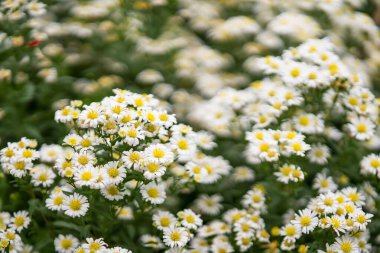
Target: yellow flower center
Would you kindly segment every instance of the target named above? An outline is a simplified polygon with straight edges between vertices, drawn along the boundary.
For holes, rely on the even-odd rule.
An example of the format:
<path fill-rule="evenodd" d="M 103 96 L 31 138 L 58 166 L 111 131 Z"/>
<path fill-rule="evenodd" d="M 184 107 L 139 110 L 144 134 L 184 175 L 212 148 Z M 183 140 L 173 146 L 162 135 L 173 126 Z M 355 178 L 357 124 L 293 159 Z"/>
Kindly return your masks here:
<path fill-rule="evenodd" d="M 249 245 L 251 241 L 251 239 L 247 237 L 242 238 L 242 241 L 241 241 L 243 245 Z M 227 253 L 227 251 L 223 249 L 225 253 L 226 251 Z"/>
<path fill-rule="evenodd" d="M 311 217 L 307 216 L 303 216 L 300 218 L 300 222 L 301 226 L 304 226 L 305 227 L 310 225 L 311 223 Z"/>
<path fill-rule="evenodd" d="M 33 152 L 29 149 L 25 149 L 27 150 L 24 150 L 22 154 L 23 156 L 23 157 L 27 158 L 31 158 L 33 154 Z"/>
<path fill-rule="evenodd" d="M 292 168 L 288 166 L 284 166 L 286 167 L 282 167 L 281 170 L 282 175 L 287 176 L 289 176 L 292 171 Z"/>
<path fill-rule="evenodd" d="M 48 175 L 45 173 L 41 174 L 40 174 L 38 178 L 38 180 L 42 182 L 46 182 L 48 179 Z"/>
<path fill-rule="evenodd" d="M 292 146 L 295 151 L 302 151 L 302 147 L 301 143 L 297 142 L 295 143 L 293 143 Z"/>
<path fill-rule="evenodd" d="M 87 139 L 83 139 L 80 144 L 82 147 L 88 147 L 92 145 L 92 144 L 91 140 Z"/>
<path fill-rule="evenodd" d="M 380 161 L 377 159 L 375 159 L 371 161 L 370 164 L 372 167 L 376 168 L 380 167 Z"/>
<path fill-rule="evenodd" d="M 132 138 L 136 138 L 138 133 L 135 129 L 130 129 L 129 131 L 128 129 L 127 135 Z"/>
<path fill-rule="evenodd" d="M 179 241 L 181 240 L 181 236 L 180 232 L 176 231 L 175 231 L 171 233 L 170 237 L 172 241 Z"/>
<path fill-rule="evenodd" d="M 53 200 L 53 204 L 57 206 L 61 205 L 63 202 L 63 196 L 56 196 Z"/>
<path fill-rule="evenodd" d="M 291 226 L 285 228 L 285 234 L 288 236 L 294 236 L 296 233 L 296 228 L 294 227 L 289 227 Z"/>
<path fill-rule="evenodd" d="M 85 171 L 87 172 L 82 173 L 81 180 L 84 181 L 88 181 L 92 179 L 93 177 L 92 173 L 89 171 Z"/>
<path fill-rule="evenodd" d="M 287 92 L 285 96 L 285 99 L 289 100 L 293 98 L 294 98 L 294 97 L 293 93 L 289 92 Z"/>
<path fill-rule="evenodd" d="M 260 143 L 260 151 L 263 152 L 267 152 L 269 150 L 270 146 L 270 145 L 266 143 L 262 143 L 261 145 Z"/>
<path fill-rule="evenodd" d="M 79 211 L 82 205 L 80 200 L 78 199 L 72 199 L 69 204 L 70 209 L 75 211 Z"/>
<path fill-rule="evenodd" d="M 120 114 L 122 110 L 123 109 L 119 106 L 115 106 L 112 108 L 112 112 L 116 114 Z"/>
<path fill-rule="evenodd" d="M 69 239 L 62 239 L 60 245 L 61 243 L 61 247 L 64 249 L 66 249 L 66 250 L 71 248 L 72 246 L 72 241 Z"/>
<path fill-rule="evenodd" d="M 144 103 L 142 99 L 135 99 L 135 101 L 134 102 L 136 107 L 140 107 L 144 105 Z"/>
<path fill-rule="evenodd" d="M 357 131 L 360 133 L 365 133 L 367 130 L 367 126 L 365 124 L 361 123 L 362 124 L 358 124 L 357 127 Z"/>
<path fill-rule="evenodd" d="M 349 194 L 349 199 L 350 197 L 351 201 L 355 203 L 356 202 L 359 200 L 359 194 L 355 192 L 353 192 Z"/>
<path fill-rule="evenodd" d="M 290 72 L 291 76 L 294 77 L 298 77 L 300 74 L 300 70 L 297 68 L 293 68 Z"/>
<path fill-rule="evenodd" d="M 24 217 L 20 216 L 19 216 L 15 218 L 14 224 L 18 227 L 24 226 L 23 225 L 25 221 Z"/>
<path fill-rule="evenodd" d="M 362 214 L 361 214 L 357 216 L 356 219 L 359 223 L 363 224 L 366 223 L 366 216 Z"/>
<path fill-rule="evenodd" d="M 201 167 L 197 166 L 196 165 L 193 169 L 193 173 L 196 174 L 200 174 L 201 170 Z"/>
<path fill-rule="evenodd" d="M 89 158 L 86 156 L 79 156 L 78 159 L 78 163 L 82 164 L 80 165 L 85 165 L 89 162 Z"/>
<path fill-rule="evenodd" d="M 13 156 L 14 155 L 14 151 L 11 149 L 7 149 L 5 152 L 5 156 L 9 158 Z"/>
<path fill-rule="evenodd" d="M 308 126 L 310 123 L 310 119 L 306 116 L 301 116 L 299 119 L 299 123 L 303 126 Z"/>
<path fill-rule="evenodd" d="M 112 185 L 108 187 L 107 190 L 108 193 L 113 196 L 118 195 L 119 191 L 117 187 L 113 185 Z"/>
<path fill-rule="evenodd" d="M 322 188 L 326 188 L 330 185 L 329 184 L 328 180 L 324 179 L 322 180 L 321 180 L 320 184 Z"/>
<path fill-rule="evenodd" d="M 292 139 L 296 137 L 297 133 L 293 131 L 289 132 L 288 132 L 286 136 L 287 139 Z"/>
<path fill-rule="evenodd" d="M 339 219 L 333 218 L 332 218 L 330 222 L 332 226 L 336 229 L 340 228 L 341 227 L 341 223 Z"/>
<path fill-rule="evenodd" d="M 185 217 L 187 218 L 185 219 L 188 223 L 192 223 L 191 224 L 195 222 L 195 217 L 193 215 L 189 215 Z"/>
<path fill-rule="evenodd" d="M 90 250 L 95 251 L 99 250 L 101 247 L 100 243 L 96 242 L 92 242 L 91 244 L 90 242 L 89 248 Z"/>
<path fill-rule="evenodd" d="M 348 100 L 349 104 L 355 106 L 356 104 L 357 106 L 359 102 L 357 98 L 355 97 L 350 97 Z"/>
<path fill-rule="evenodd" d="M 169 118 L 167 114 L 160 114 L 159 117 L 160 120 L 163 121 L 167 121 Z"/>
<path fill-rule="evenodd" d="M 108 169 L 108 175 L 112 178 L 116 178 L 119 174 L 119 170 L 115 167 L 112 167 Z"/>
<path fill-rule="evenodd" d="M 164 151 L 158 148 L 155 148 L 153 151 L 153 156 L 156 158 L 160 158 L 164 157 Z"/>
<path fill-rule="evenodd" d="M 252 198 L 251 198 L 254 203 L 259 203 L 261 200 L 261 196 L 259 195 L 253 195 Z"/>
<path fill-rule="evenodd" d="M 314 73 L 310 73 L 308 76 L 309 80 L 315 80 L 317 77 L 318 76 Z"/>
<path fill-rule="evenodd" d="M 178 144 L 178 148 L 184 150 L 188 149 L 188 142 L 185 140 L 180 140 L 179 142 L 178 140 L 177 146 Z"/>
<path fill-rule="evenodd" d="M 329 198 L 327 198 L 324 200 L 324 204 L 327 206 L 332 206 L 333 202 L 333 199 Z"/>
<path fill-rule="evenodd" d="M 96 119 L 100 116 L 99 115 L 96 111 L 90 111 L 87 113 L 87 117 L 92 120 Z"/>
<path fill-rule="evenodd" d="M 160 223 L 162 227 L 168 227 L 170 224 L 171 223 L 169 218 L 167 217 L 163 217 L 160 219 Z"/>
<path fill-rule="evenodd" d="M 347 253 L 351 252 L 353 248 L 351 243 L 349 242 L 342 242 L 340 248 L 342 251 L 342 252 Z"/>
<path fill-rule="evenodd" d="M 23 161 L 16 161 L 14 165 L 17 170 L 24 170 L 26 166 L 25 162 Z"/>
<path fill-rule="evenodd" d="M 147 115 L 147 119 L 150 121 L 154 121 L 156 118 L 154 114 L 152 113 L 148 113 Z"/>
<path fill-rule="evenodd" d="M 136 152 L 132 152 L 130 155 L 130 160 L 135 163 L 136 162 L 140 160 L 140 154 Z"/>
<path fill-rule="evenodd" d="M 5 235 L 6 238 L 10 240 L 14 240 L 16 236 L 16 234 L 12 232 L 8 231 L 7 231 Z"/>
<path fill-rule="evenodd" d="M 158 171 L 159 169 L 159 165 L 156 163 L 149 163 L 147 166 L 147 168 L 150 173 L 154 173 Z"/>
<path fill-rule="evenodd" d="M 148 196 L 152 198 L 158 198 L 159 194 L 159 193 L 158 189 L 154 188 L 149 188 L 147 191 Z"/>

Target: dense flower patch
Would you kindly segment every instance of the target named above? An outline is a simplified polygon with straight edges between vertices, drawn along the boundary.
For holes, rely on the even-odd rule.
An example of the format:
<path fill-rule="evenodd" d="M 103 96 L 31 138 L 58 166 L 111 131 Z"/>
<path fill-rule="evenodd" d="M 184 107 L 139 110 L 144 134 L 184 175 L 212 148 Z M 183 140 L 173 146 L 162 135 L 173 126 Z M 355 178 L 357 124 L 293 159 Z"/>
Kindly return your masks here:
<path fill-rule="evenodd" d="M 288 0 L 259 1 L 255 0 L 124 0 L 82 1 L 5 0 L 0 3 L 0 252 L 116 253 L 147 252 L 192 253 L 267 252 L 368 253 L 380 250 L 379 182 L 380 174 L 379 88 L 380 58 L 379 8 L 377 1 L 365 0 L 302 1 Z"/>

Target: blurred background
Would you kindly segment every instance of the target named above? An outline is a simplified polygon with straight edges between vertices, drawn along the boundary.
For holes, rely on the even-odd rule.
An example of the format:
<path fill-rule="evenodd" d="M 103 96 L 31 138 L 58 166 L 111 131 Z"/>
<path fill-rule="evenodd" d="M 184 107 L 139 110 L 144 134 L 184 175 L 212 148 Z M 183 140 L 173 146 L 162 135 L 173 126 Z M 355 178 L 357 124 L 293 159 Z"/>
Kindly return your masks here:
<path fill-rule="evenodd" d="M 379 87 L 380 41 L 378 26 L 380 19 L 379 1 L 363 0 L 219 0 L 150 0 L 36 1 L 4 0 L 0 4 L 0 146 L 25 136 L 47 143 L 59 142 L 66 132 L 64 126 L 54 123 L 54 112 L 73 99 L 80 99 L 86 102 L 95 101 L 111 93 L 112 88 L 121 88 L 143 93 L 151 93 L 171 103 L 170 109 L 184 122 L 191 122 L 195 127 L 204 128 L 223 136 L 237 135 L 238 129 L 226 130 L 224 125 L 212 126 L 196 121 L 194 116 L 197 106 L 212 98 L 220 90 L 227 87 L 244 88 L 262 76 L 256 71 L 257 58 L 267 55 L 276 55 L 286 48 L 297 45 L 311 38 L 327 38 L 335 43 L 345 63 L 359 76 L 365 86 Z M 219 112 L 213 112 L 217 118 Z"/>

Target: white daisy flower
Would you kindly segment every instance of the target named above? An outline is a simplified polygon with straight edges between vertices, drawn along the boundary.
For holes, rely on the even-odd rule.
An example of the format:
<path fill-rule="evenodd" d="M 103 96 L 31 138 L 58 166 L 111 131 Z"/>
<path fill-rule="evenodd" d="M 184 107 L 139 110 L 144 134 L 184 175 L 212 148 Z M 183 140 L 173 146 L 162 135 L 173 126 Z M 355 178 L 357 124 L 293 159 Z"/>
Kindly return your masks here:
<path fill-rule="evenodd" d="M 141 162 L 145 156 L 144 157 L 144 153 L 137 151 L 135 151 L 131 149 L 131 150 L 128 151 L 123 153 L 122 160 L 127 168 L 129 168 L 129 169 L 133 167 L 135 169 L 139 169 L 141 165 Z"/>
<path fill-rule="evenodd" d="M 369 119 L 362 117 L 355 117 L 350 120 L 350 122 L 347 126 L 348 129 L 352 136 L 361 141 L 368 140 L 374 135 L 375 128 L 375 124 Z"/>
<path fill-rule="evenodd" d="M 356 210 L 352 215 L 350 215 L 354 220 L 355 224 L 354 222 L 355 227 L 358 227 L 360 230 L 365 231 L 367 226 L 370 221 L 371 223 L 371 219 L 373 216 L 372 214 L 366 213 L 360 210 Z"/>
<path fill-rule="evenodd" d="M 82 245 L 83 248 L 91 252 L 95 252 L 99 251 L 101 252 L 105 250 L 107 245 L 103 240 L 103 238 L 96 239 L 90 238 L 86 238 L 86 243 Z"/>
<path fill-rule="evenodd" d="M 328 147 L 325 145 L 319 144 L 315 144 L 317 145 L 312 145 L 310 151 L 309 149 L 308 154 L 307 156 L 312 163 L 315 163 L 321 165 L 327 164 L 327 160 L 330 156 L 330 152 Z"/>
<path fill-rule="evenodd" d="M 140 190 L 144 200 L 153 204 L 162 204 L 166 198 L 165 186 L 163 183 L 157 184 L 155 182 L 151 182 L 147 184 L 142 186 Z"/>
<path fill-rule="evenodd" d="M 128 192 L 120 190 L 117 185 L 113 184 L 109 184 L 102 187 L 102 189 L 100 191 L 103 196 L 107 199 L 112 201 L 115 200 L 122 200 L 126 194 Z"/>
<path fill-rule="evenodd" d="M 215 215 L 219 214 L 223 206 L 221 203 L 223 199 L 222 196 L 217 194 L 213 195 L 208 195 L 202 194 L 196 199 L 194 203 L 196 207 L 202 214 L 211 215 Z"/>
<path fill-rule="evenodd" d="M 122 166 L 117 162 L 116 161 L 113 161 L 109 162 L 102 167 L 102 175 L 104 175 L 104 179 L 105 183 L 110 184 L 117 184 L 121 183 L 124 179 L 126 175 L 126 168 Z"/>
<path fill-rule="evenodd" d="M 74 176 L 75 184 L 76 186 L 81 187 L 85 186 L 92 187 L 96 184 L 99 174 L 99 170 L 90 165 L 85 167 L 84 167 L 74 172 Z"/>
<path fill-rule="evenodd" d="M 296 216 L 294 220 L 292 220 L 292 222 L 294 225 L 298 225 L 303 233 L 307 234 L 314 230 L 314 229 L 318 224 L 318 218 L 315 212 L 311 210 L 307 209 L 303 209 L 305 210 L 301 210 Z"/>
<path fill-rule="evenodd" d="M 143 131 L 140 127 L 136 127 L 133 125 L 127 125 L 129 126 L 122 127 L 119 129 L 118 134 L 122 139 L 123 142 L 126 143 L 131 146 L 137 146 L 140 142 L 140 141 L 144 140 L 145 136 L 142 131 Z"/>
<path fill-rule="evenodd" d="M 176 227 L 172 226 L 172 227 L 164 229 L 163 234 L 164 232 L 163 239 L 164 243 L 169 247 L 173 248 L 176 247 L 183 247 L 186 245 L 190 238 L 189 239 L 189 235 L 185 228 L 180 227 Z"/>
<path fill-rule="evenodd" d="M 332 246 L 333 250 L 337 253 L 358 253 L 360 252 L 358 247 L 356 239 L 348 235 L 344 235 L 344 236 L 337 238 Z"/>
<path fill-rule="evenodd" d="M 202 220 L 199 215 L 195 213 L 190 209 L 185 209 L 177 214 L 178 216 L 181 220 L 181 225 L 189 229 L 196 229 L 200 226 L 202 225 Z"/>
<path fill-rule="evenodd" d="M 175 225 L 177 221 L 177 220 L 174 215 L 169 212 L 165 211 L 159 211 L 152 216 L 154 226 L 156 226 L 159 230 L 163 230 L 166 228 L 168 228 Z"/>
<path fill-rule="evenodd" d="M 84 196 L 77 193 L 72 194 L 74 195 L 64 197 L 63 209 L 65 214 L 72 217 L 77 217 L 84 216 L 87 212 L 89 207 L 88 198 Z"/>
<path fill-rule="evenodd" d="M 166 167 L 162 166 L 160 163 L 154 162 L 148 160 L 144 162 L 141 163 L 145 165 L 143 165 L 144 177 L 150 180 L 161 177 L 165 174 L 166 170 Z"/>
<path fill-rule="evenodd" d="M 41 165 L 38 165 L 34 167 L 31 172 L 32 180 L 31 179 L 32 184 L 36 186 L 40 186 L 47 187 L 53 184 L 55 179 L 56 175 L 49 167 Z"/>
<path fill-rule="evenodd" d="M 291 241 L 297 241 L 295 240 L 301 237 L 301 231 L 300 226 L 299 226 L 292 224 L 287 224 L 286 226 L 282 228 L 280 234 L 283 236 L 285 236 L 284 240 Z"/>
<path fill-rule="evenodd" d="M 118 219 L 125 220 L 132 220 L 134 216 L 133 213 L 133 209 L 131 207 L 127 206 L 123 206 L 123 207 L 118 208 L 117 213 L 116 211 Z"/>
<path fill-rule="evenodd" d="M 15 213 L 14 213 L 11 219 L 10 220 L 11 226 L 9 226 L 19 232 L 25 228 L 29 225 L 31 220 L 28 215 L 28 212 L 24 211 L 19 211 Z"/>
<path fill-rule="evenodd" d="M 55 211 L 59 211 L 63 210 L 63 206 L 65 195 L 61 193 L 52 193 L 46 200 L 46 207 L 51 210 Z"/>
<path fill-rule="evenodd" d="M 60 234 L 59 236 L 55 238 L 54 243 L 55 248 L 56 252 L 61 253 L 70 253 L 74 252 L 75 248 L 77 248 L 79 245 L 79 240 L 75 237 L 73 235 L 67 234 L 69 235 L 64 235 Z"/>
<path fill-rule="evenodd" d="M 144 150 L 144 153 L 147 160 L 152 160 L 150 161 L 155 162 L 163 164 L 168 164 L 173 162 L 174 160 L 174 155 L 165 145 L 159 144 L 153 144 Z"/>
<path fill-rule="evenodd" d="M 79 117 L 79 121 L 82 128 L 95 128 L 99 125 L 102 125 L 105 121 L 106 119 L 104 114 L 101 110 L 101 107 L 99 103 L 94 103 L 94 102 L 89 105 L 85 105 L 84 107 L 85 109 L 80 113 Z"/>

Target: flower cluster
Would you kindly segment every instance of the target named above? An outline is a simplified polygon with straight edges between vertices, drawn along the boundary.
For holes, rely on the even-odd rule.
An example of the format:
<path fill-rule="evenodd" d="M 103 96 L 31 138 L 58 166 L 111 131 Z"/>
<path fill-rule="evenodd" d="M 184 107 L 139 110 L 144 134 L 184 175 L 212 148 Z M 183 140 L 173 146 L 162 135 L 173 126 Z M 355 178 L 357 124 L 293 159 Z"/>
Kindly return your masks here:
<path fill-rule="evenodd" d="M 184 248 L 193 236 L 194 232 L 202 225 L 202 220 L 199 215 L 195 213 L 190 209 L 185 209 L 185 210 L 178 212 L 176 217 L 169 212 L 165 211 L 159 211 L 152 216 L 154 226 L 163 233 L 163 242 L 167 247 L 172 248 Z M 150 244 L 150 247 L 157 248 L 162 247 L 162 242 L 158 241 L 155 246 Z M 141 238 L 143 242 L 146 240 L 147 235 Z"/>
<path fill-rule="evenodd" d="M 22 231 L 30 225 L 31 219 L 27 211 L 19 211 L 12 214 L 7 212 L 0 212 L 0 251 L 17 252 L 29 252 L 31 248 L 29 245 L 24 244 L 20 236 Z"/>
<path fill-rule="evenodd" d="M 270 161 L 268 162 L 279 161 L 280 155 L 288 157 L 293 155 L 300 156 L 304 156 L 306 151 L 310 149 L 310 145 L 306 144 L 304 140 L 305 136 L 294 131 L 266 130 L 255 130 L 251 132 L 247 132 L 247 139 L 249 143 L 246 154 L 247 154 L 248 160 L 252 163 L 259 163 L 263 161 Z"/>
<path fill-rule="evenodd" d="M 45 8 L 46 4 L 36 0 L 20 1 L 16 1 L 6 0 L 1 3 L 0 8 L 1 13 L 0 20 L 3 19 L 14 21 L 16 21 L 20 20 L 27 15 L 32 16 L 39 16 L 45 13 L 46 12 Z"/>
<path fill-rule="evenodd" d="M 35 149 L 37 145 L 37 141 L 24 138 L 18 142 L 14 143 L 8 143 L 7 147 L 1 150 L 1 161 L 3 170 L 8 173 L 16 177 L 21 178 L 31 173 L 33 166 L 33 161 L 39 158 L 39 153 Z"/>
<path fill-rule="evenodd" d="M 380 100 L 375 98 L 379 90 L 380 40 L 378 13 L 379 4 L 371 0 L 272 0 L 268 1 L 240 0 L 122 0 L 66 1 L 0 0 L 0 121 L 0 252 L 57 252 L 62 253 L 123 252 L 212 253 L 233 252 L 364 253 L 377 252 L 380 247 L 379 204 L 380 150 L 379 108 Z"/>
<path fill-rule="evenodd" d="M 302 235 L 309 234 L 314 235 L 320 233 L 327 233 L 335 238 L 335 242 L 331 245 L 327 245 L 327 250 L 332 250 L 332 252 L 370 252 L 370 245 L 366 242 L 368 235 L 367 226 L 373 215 L 363 211 L 364 199 L 364 195 L 355 188 L 351 187 L 347 187 L 339 191 L 324 193 L 310 200 L 307 208 L 299 211 L 291 221 L 281 229 L 281 234 L 284 238 L 281 245 L 282 250 L 290 251 L 296 247 L 297 240 L 301 240 Z M 328 232 L 333 230 L 333 234 Z"/>
<path fill-rule="evenodd" d="M 266 210 L 264 193 L 262 188 L 257 186 L 248 191 L 243 197 L 241 201 L 244 209 L 239 209 L 235 208 L 228 210 L 222 214 L 222 219 L 215 219 L 204 225 L 199 228 L 195 237 L 191 240 L 190 245 L 192 249 L 188 252 L 218 252 L 222 251 L 227 252 L 234 252 L 234 244 L 238 245 L 239 252 L 244 252 L 248 250 L 257 242 L 265 243 L 269 242 L 269 234 L 265 229 L 264 219 L 260 215 Z"/>
<path fill-rule="evenodd" d="M 378 113 L 378 107 L 374 96 L 368 88 L 364 87 L 364 81 L 358 73 L 351 73 L 348 68 L 333 51 L 333 44 L 325 40 L 309 40 L 298 47 L 285 51 L 281 57 L 275 57 L 269 56 L 265 58 L 257 59 L 251 68 L 261 69 L 272 77 L 251 83 L 251 87 L 243 90 L 236 90 L 229 88 L 221 90 L 209 101 L 195 105 L 195 110 L 188 116 L 202 126 L 220 135 L 234 136 L 237 127 L 245 129 L 252 125 L 256 128 L 266 128 L 275 123 L 282 123 L 282 128 L 292 129 L 305 134 L 324 134 L 327 126 L 331 129 L 330 121 L 341 115 L 347 119 L 343 129 L 359 140 L 367 140 L 374 135 L 376 121 Z M 321 107 L 331 110 L 331 114 L 321 114 Z M 204 109 L 211 112 L 205 117 L 199 117 Z M 316 94 L 309 99 L 310 93 Z M 309 107 L 311 111 L 303 111 Z"/>
<path fill-rule="evenodd" d="M 65 154 L 57 157 L 54 167 L 58 175 L 65 179 L 69 186 L 67 190 L 54 189 L 47 200 L 47 205 L 50 210 L 63 211 L 68 215 L 74 217 L 85 215 L 89 207 L 88 198 L 84 195 L 74 192 L 74 189 L 87 189 L 98 190 L 103 197 L 111 201 L 118 201 L 131 197 L 131 189 L 139 190 L 143 200 L 154 205 L 163 203 L 166 198 L 166 189 L 171 184 L 165 180 L 165 172 L 173 170 L 174 175 L 186 174 L 189 179 L 193 178 L 196 182 L 207 183 L 212 183 L 228 173 L 230 168 L 226 161 L 217 157 L 211 157 L 201 153 L 200 148 L 209 149 L 213 147 L 212 136 L 204 132 L 196 133 L 188 126 L 176 123 L 175 117 L 162 109 L 152 109 L 158 106 L 158 101 L 151 96 L 135 94 L 127 91 L 115 90 L 116 95 L 112 97 L 107 97 L 100 102 L 82 106 L 81 102 L 73 101 L 71 106 L 67 106 L 56 113 L 56 120 L 70 125 L 74 130 L 64 138 Z M 180 165 L 183 169 L 179 173 Z"/>
<path fill-rule="evenodd" d="M 102 238 L 96 239 L 91 238 L 87 238 L 84 242 L 80 243 L 80 242 L 77 238 L 70 234 L 64 235 L 60 234 L 55 238 L 54 243 L 55 249 L 57 253 L 64 253 L 71 252 L 75 253 L 84 252 L 93 252 L 116 253 L 133 253 L 129 250 L 121 247 L 116 247 L 108 248 L 107 245 Z"/>
<path fill-rule="evenodd" d="M 360 163 L 361 169 L 361 173 L 364 175 L 374 175 L 380 178 L 380 156 L 375 154 L 370 154 L 370 155 L 363 157 L 363 158 Z"/>

